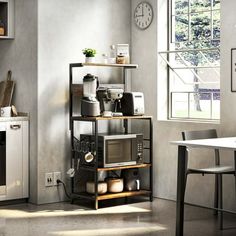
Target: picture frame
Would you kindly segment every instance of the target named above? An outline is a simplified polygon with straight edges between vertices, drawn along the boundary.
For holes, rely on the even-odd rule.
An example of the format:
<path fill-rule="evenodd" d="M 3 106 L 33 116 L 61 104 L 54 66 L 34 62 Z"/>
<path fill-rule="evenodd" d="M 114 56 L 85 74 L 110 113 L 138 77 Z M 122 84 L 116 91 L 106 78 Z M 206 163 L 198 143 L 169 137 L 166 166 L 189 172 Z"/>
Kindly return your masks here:
<path fill-rule="evenodd" d="M 231 48 L 231 92 L 236 92 L 236 48 Z"/>

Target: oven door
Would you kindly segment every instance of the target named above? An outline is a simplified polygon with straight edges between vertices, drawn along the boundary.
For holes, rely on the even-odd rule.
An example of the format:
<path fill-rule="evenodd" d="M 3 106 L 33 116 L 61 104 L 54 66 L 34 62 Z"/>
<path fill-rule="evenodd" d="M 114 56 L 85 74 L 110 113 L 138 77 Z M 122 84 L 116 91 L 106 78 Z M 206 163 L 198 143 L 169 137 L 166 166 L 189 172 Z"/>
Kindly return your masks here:
<path fill-rule="evenodd" d="M 0 195 L 6 195 L 6 128 L 0 126 Z"/>

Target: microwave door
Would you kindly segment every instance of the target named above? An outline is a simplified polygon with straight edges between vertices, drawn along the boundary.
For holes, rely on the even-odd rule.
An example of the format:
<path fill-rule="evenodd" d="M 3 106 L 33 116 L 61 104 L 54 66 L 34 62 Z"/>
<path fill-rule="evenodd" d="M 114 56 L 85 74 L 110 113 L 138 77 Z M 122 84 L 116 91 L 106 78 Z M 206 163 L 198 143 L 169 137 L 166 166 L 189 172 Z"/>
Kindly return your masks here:
<path fill-rule="evenodd" d="M 133 164 L 132 161 L 132 139 L 120 139 L 116 140 L 106 140 L 106 160 L 104 164 L 107 166 L 112 165 L 112 166 L 117 165 L 124 165 Z"/>

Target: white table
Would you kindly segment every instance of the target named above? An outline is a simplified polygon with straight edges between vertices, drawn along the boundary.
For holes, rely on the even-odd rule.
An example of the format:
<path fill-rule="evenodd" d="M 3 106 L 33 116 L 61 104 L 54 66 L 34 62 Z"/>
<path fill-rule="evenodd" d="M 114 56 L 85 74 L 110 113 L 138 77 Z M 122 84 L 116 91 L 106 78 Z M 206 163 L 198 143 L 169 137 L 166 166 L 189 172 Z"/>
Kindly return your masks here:
<path fill-rule="evenodd" d="M 236 168 L 236 137 L 227 137 L 223 138 L 201 139 L 197 140 L 175 141 L 170 142 L 171 144 L 178 145 L 178 160 L 177 183 L 177 191 L 176 214 L 176 236 L 183 236 L 184 230 L 183 232 L 184 226 L 184 203 L 185 181 L 186 168 L 187 160 L 187 154 L 186 156 L 187 151 L 186 148 L 189 147 L 217 149 L 225 149 L 234 151 L 235 165 L 235 170 Z"/>

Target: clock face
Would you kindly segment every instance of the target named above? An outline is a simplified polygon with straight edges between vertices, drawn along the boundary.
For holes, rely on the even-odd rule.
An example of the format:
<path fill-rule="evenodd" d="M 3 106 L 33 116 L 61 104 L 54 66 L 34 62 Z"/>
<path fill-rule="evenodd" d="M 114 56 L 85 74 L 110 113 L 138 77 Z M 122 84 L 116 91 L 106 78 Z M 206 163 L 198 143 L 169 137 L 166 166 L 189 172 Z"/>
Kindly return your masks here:
<path fill-rule="evenodd" d="M 145 29 L 148 28 L 152 21 L 153 17 L 153 11 L 152 7 L 149 3 L 145 2 L 140 2 L 135 9 L 134 14 L 134 20 L 137 27 L 141 29 Z"/>

